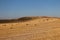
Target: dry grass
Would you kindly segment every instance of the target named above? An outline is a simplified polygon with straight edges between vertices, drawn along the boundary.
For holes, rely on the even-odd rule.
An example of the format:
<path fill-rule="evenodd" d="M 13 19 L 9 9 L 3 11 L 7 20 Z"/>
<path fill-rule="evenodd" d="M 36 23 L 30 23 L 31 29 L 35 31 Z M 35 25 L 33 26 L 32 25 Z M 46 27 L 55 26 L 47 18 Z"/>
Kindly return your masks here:
<path fill-rule="evenodd" d="M 60 40 L 60 19 L 56 18 L 45 17 L 41 18 L 41 17 L 36 19 L 34 18 L 33 18 L 30 20 L 31 17 L 26 19 L 24 18 L 18 20 L 28 20 L 29 18 L 30 21 L 23 22 L 19 22 L 7 23 L 2 23 L 4 24 L 0 23 L 0 40 Z M 32 20 L 33 19 L 35 20 Z"/>

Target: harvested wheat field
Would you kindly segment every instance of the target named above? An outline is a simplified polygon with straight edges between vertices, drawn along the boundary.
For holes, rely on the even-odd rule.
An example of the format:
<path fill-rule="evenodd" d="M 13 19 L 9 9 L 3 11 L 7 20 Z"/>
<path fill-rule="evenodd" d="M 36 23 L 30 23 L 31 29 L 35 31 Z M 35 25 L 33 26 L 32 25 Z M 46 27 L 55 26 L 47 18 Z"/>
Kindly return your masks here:
<path fill-rule="evenodd" d="M 26 17 L 28 18 L 25 17 L 18 20 L 19 19 L 13 20 L 11 23 L 10 19 L 6 24 L 5 20 L 4 23 L 1 19 L 0 28 L 0 40 L 60 40 L 60 18 L 52 17 L 46 17 L 42 16 L 44 17 Z M 14 21 L 14 22 L 13 23 L 13 21 Z"/>

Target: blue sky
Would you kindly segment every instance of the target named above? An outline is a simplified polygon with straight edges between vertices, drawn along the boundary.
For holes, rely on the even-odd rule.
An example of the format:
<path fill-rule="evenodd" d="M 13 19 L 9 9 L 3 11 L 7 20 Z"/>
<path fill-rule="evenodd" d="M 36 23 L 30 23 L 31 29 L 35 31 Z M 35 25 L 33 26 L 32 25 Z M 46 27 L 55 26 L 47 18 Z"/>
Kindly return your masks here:
<path fill-rule="evenodd" d="M 0 0 L 0 17 L 5 18 L 10 18 L 8 17 L 12 18 L 15 18 L 25 16 L 55 16 L 60 17 L 60 0 Z"/>

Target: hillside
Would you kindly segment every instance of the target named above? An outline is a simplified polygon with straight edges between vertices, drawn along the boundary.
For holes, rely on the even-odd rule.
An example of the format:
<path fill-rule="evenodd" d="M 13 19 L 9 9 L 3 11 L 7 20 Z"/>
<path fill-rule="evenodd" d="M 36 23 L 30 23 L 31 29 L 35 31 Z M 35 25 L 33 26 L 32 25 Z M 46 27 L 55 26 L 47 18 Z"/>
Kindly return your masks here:
<path fill-rule="evenodd" d="M 2 24 L 0 20 L 0 40 L 60 40 L 60 18 L 55 17 L 51 17 L 43 16 L 41 17 L 24 17 L 15 19 L 15 21 L 13 22 L 10 20 L 8 20 L 12 22 L 7 22 L 6 24 L 5 20 Z M 17 23 L 17 21 L 18 21 L 18 22 Z M 22 21 L 22 22 L 21 23 L 21 21 Z"/>
<path fill-rule="evenodd" d="M 19 22 L 23 22 L 36 19 L 40 17 L 20 17 L 22 18 L 12 19 L 0 19 L 0 23 L 12 23 Z"/>

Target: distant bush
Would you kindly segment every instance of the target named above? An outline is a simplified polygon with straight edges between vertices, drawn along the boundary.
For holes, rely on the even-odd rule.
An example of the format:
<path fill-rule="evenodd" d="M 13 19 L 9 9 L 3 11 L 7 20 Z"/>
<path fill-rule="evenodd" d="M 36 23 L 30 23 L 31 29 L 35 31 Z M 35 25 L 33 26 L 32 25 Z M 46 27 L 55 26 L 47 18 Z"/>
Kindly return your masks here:
<path fill-rule="evenodd" d="M 3 25 L 1 26 L 5 26 L 7 25 Z"/>
<path fill-rule="evenodd" d="M 45 19 L 48 21 L 50 19 Z"/>
<path fill-rule="evenodd" d="M 33 24 L 36 26 L 38 24 Z"/>
<path fill-rule="evenodd" d="M 24 17 L 17 19 L 20 21 L 25 21 L 32 20 L 32 18 L 30 17 Z"/>
<path fill-rule="evenodd" d="M 30 24 L 25 24 L 28 25 Z"/>
<path fill-rule="evenodd" d="M 22 21 L 27 21 L 39 18 L 37 17 L 21 17 L 23 18 L 18 18 L 19 21 L 24 22 Z"/>
<path fill-rule="evenodd" d="M 13 27 L 10 27 L 10 29 L 13 29 Z"/>
<path fill-rule="evenodd" d="M 16 20 L 0 20 L 0 23 L 7 23 L 14 22 Z"/>

